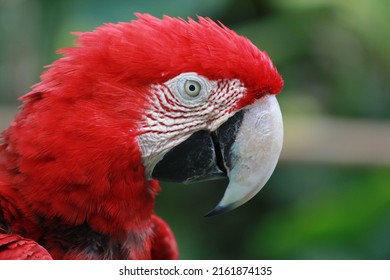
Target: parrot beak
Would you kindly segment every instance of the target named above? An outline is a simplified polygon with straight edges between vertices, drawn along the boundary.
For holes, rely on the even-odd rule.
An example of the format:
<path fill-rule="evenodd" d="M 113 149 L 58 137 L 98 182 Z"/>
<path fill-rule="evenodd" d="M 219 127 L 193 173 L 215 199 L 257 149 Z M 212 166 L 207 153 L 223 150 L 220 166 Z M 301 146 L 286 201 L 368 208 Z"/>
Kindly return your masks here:
<path fill-rule="evenodd" d="M 283 140 L 283 125 L 281 112 L 276 97 L 272 95 L 267 95 L 257 101 L 253 104 L 239 111 L 213 132 L 205 131 L 198 131 L 185 141 L 171 150 L 157 163 L 152 172 L 152 177 L 159 180 L 186 183 L 225 177 L 229 177 L 229 183 L 223 197 L 216 207 L 205 216 L 209 217 L 229 211 L 245 203 L 258 193 L 271 176 L 276 165 L 281 151 Z"/>
<path fill-rule="evenodd" d="M 283 125 L 281 112 L 276 97 L 272 96 L 267 96 L 259 100 L 249 108 L 244 110 L 244 114 L 241 124 L 236 133 L 234 144 L 230 148 L 230 165 L 228 169 L 229 184 L 222 199 L 215 208 L 206 215 L 207 217 L 223 213 L 231 210 L 245 203 L 258 193 L 266 183 L 272 174 L 275 168 L 281 152 L 283 140 Z"/>

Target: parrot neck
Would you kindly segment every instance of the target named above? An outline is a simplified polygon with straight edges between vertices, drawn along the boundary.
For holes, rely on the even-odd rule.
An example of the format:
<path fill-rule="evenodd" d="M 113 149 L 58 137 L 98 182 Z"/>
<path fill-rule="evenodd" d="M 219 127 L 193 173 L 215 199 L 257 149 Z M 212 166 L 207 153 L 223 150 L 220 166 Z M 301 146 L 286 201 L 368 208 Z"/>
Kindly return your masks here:
<path fill-rule="evenodd" d="M 42 191 L 48 194 L 38 196 L 30 192 L 28 196 L 34 212 L 40 216 L 49 217 L 54 216 L 57 223 L 74 226 L 87 225 L 91 230 L 116 239 L 126 239 L 129 234 L 142 234 L 150 228 L 150 218 L 154 211 L 155 193 L 160 189 L 156 181 L 147 181 L 141 176 L 137 176 L 133 172 L 126 170 L 111 170 L 111 176 L 102 180 L 95 180 L 89 184 L 70 183 L 64 182 L 61 188 L 54 188 L 51 192 L 46 189 Z M 91 178 L 100 178 L 99 174 L 92 174 Z"/>
<path fill-rule="evenodd" d="M 83 157 L 88 160 L 75 164 L 64 159 L 72 159 L 63 152 L 65 158 L 36 158 L 32 159 L 14 152 L 10 149 L 0 149 L 0 171 L 0 205 L 4 205 L 4 200 L 8 204 L 7 209 L 3 209 L 4 220 L 11 231 L 35 240 L 45 239 L 47 249 L 56 258 L 62 258 L 76 244 L 83 244 L 84 250 L 89 252 L 94 248 L 111 248 L 102 254 L 98 253 L 88 256 L 83 255 L 82 258 L 111 258 L 113 253 L 115 258 L 126 258 L 126 251 L 122 248 L 127 248 L 130 258 L 148 258 L 153 229 L 151 218 L 154 211 L 155 196 L 159 189 L 158 181 L 146 181 L 138 149 L 131 150 L 130 154 L 123 152 L 123 147 L 119 147 L 120 151 L 108 151 L 103 163 L 98 160 L 90 160 L 97 157 L 84 153 Z M 72 254 L 65 258 L 75 258 Z M 2 186 L 2 180 L 8 187 Z"/>
<path fill-rule="evenodd" d="M 122 98 L 112 98 L 112 95 L 100 94 L 98 103 L 90 94 L 70 98 L 66 92 L 59 88 L 59 92 L 35 92 L 26 97 L 23 107 L 9 128 L 2 133 L 3 142 L 0 146 L 0 201 L 0 205 L 3 209 L 5 220 L 11 231 L 36 240 L 46 239 L 50 236 L 57 246 L 66 249 L 55 255 L 59 256 L 76 244 L 83 244 L 85 250 L 93 248 L 110 247 L 112 252 L 121 252 L 124 246 L 131 249 L 132 258 L 144 258 L 150 248 L 152 225 L 151 217 L 154 211 L 155 194 L 159 191 L 158 182 L 146 180 L 137 139 L 137 124 L 136 120 L 140 119 L 141 106 L 122 104 Z M 5 198 L 12 207 L 3 207 Z M 16 209 L 17 215 L 10 209 Z"/>
<path fill-rule="evenodd" d="M 25 185 L 23 189 L 19 189 L 18 193 L 0 193 L 0 202 L 8 204 L 7 209 L 2 209 L 1 213 L 5 218 L 7 227 L 13 232 L 34 240 L 44 240 L 42 244 L 55 259 L 150 259 L 150 246 L 153 235 L 153 227 L 151 218 L 154 211 L 154 196 L 159 187 L 156 181 L 140 181 L 130 183 L 121 179 L 111 183 L 112 193 L 98 193 L 95 186 L 64 185 L 60 188 L 56 188 L 49 192 L 46 187 L 40 192 L 32 191 L 43 185 Z M 13 220 L 16 214 L 17 219 Z"/>

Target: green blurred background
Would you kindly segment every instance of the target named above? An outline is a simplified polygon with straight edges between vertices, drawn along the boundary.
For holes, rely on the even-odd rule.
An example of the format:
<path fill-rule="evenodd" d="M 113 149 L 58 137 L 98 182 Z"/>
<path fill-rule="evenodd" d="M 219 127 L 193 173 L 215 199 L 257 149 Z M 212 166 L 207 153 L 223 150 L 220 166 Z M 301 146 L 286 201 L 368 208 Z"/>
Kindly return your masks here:
<path fill-rule="evenodd" d="M 170 224 L 177 237 L 182 259 L 390 259 L 390 19 L 390 1 L 386 0 L 344 0 L 245 0 L 157 1 L 123 0 L 98 1 L 94 0 L 0 0 L 0 130 L 6 129 L 19 104 L 15 99 L 29 91 L 30 86 L 38 81 L 43 66 L 49 64 L 59 56 L 54 52 L 57 48 L 70 46 L 75 38 L 68 33 L 72 31 L 88 31 L 105 22 L 129 21 L 134 18 L 133 12 L 147 12 L 159 17 L 164 14 L 183 17 L 210 16 L 251 39 L 259 48 L 267 51 L 285 80 L 285 87 L 279 98 L 285 121 L 285 143 L 280 162 L 270 180 L 261 192 L 247 204 L 227 214 L 210 218 L 202 218 L 204 214 L 213 208 L 223 194 L 227 181 L 218 181 L 189 185 L 162 184 L 163 192 L 158 196 L 156 212 Z"/>

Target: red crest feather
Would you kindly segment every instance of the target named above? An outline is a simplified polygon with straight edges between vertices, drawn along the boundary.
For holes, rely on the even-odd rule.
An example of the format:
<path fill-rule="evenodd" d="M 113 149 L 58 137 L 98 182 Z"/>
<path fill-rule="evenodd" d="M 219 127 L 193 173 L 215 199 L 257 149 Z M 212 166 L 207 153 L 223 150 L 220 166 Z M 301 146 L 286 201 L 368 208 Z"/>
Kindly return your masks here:
<path fill-rule="evenodd" d="M 283 81 L 267 54 L 261 51 L 246 38 L 238 35 L 220 23 L 215 22 L 208 18 L 198 17 L 198 22 L 189 18 L 188 22 L 182 19 L 165 16 L 159 19 L 148 14 L 136 14 L 137 20 L 115 24 L 107 24 L 98 28 L 92 32 L 78 33 L 77 46 L 60 50 L 64 57 L 54 62 L 50 69 L 42 76 L 42 82 L 35 86 L 34 92 L 45 92 L 64 84 L 70 85 L 73 81 L 79 93 L 83 85 L 88 88 L 97 83 L 103 81 L 124 82 L 129 86 L 144 86 L 163 82 L 184 72 L 195 72 L 210 79 L 239 79 L 248 88 L 248 95 L 244 97 L 243 106 L 266 93 L 278 94 L 283 86 Z"/>

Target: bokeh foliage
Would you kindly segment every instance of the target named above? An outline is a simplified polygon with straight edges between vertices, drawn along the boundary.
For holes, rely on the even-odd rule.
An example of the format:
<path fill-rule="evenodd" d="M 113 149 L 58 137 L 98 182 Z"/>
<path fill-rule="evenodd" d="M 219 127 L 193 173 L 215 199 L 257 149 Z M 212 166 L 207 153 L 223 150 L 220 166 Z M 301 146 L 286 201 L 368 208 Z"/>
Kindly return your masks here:
<path fill-rule="evenodd" d="M 368 118 L 381 121 L 390 119 L 390 20 L 390 1 L 384 0 L 365 1 L 331 0 L 268 0 L 160 1 L 123 0 L 109 1 L 83 0 L 1 0 L 0 5 L 0 102 L 11 103 L 29 90 L 29 86 L 38 81 L 42 67 L 58 57 L 54 52 L 57 48 L 70 46 L 74 38 L 69 31 L 88 31 L 105 22 L 127 21 L 134 18 L 133 12 L 147 12 L 159 17 L 165 14 L 184 17 L 209 16 L 248 37 L 260 48 L 266 50 L 277 66 L 285 81 L 285 88 L 279 98 L 284 116 L 321 114 L 327 116 L 339 116 L 354 119 Z M 207 219 L 202 216 L 216 204 L 226 185 L 226 180 L 191 185 L 163 184 L 163 191 L 157 198 L 157 213 L 169 222 L 178 239 L 182 258 L 187 259 L 390 259 L 390 166 L 369 165 L 371 166 L 288 162 L 281 162 L 267 185 L 251 202 L 228 214 Z"/>

